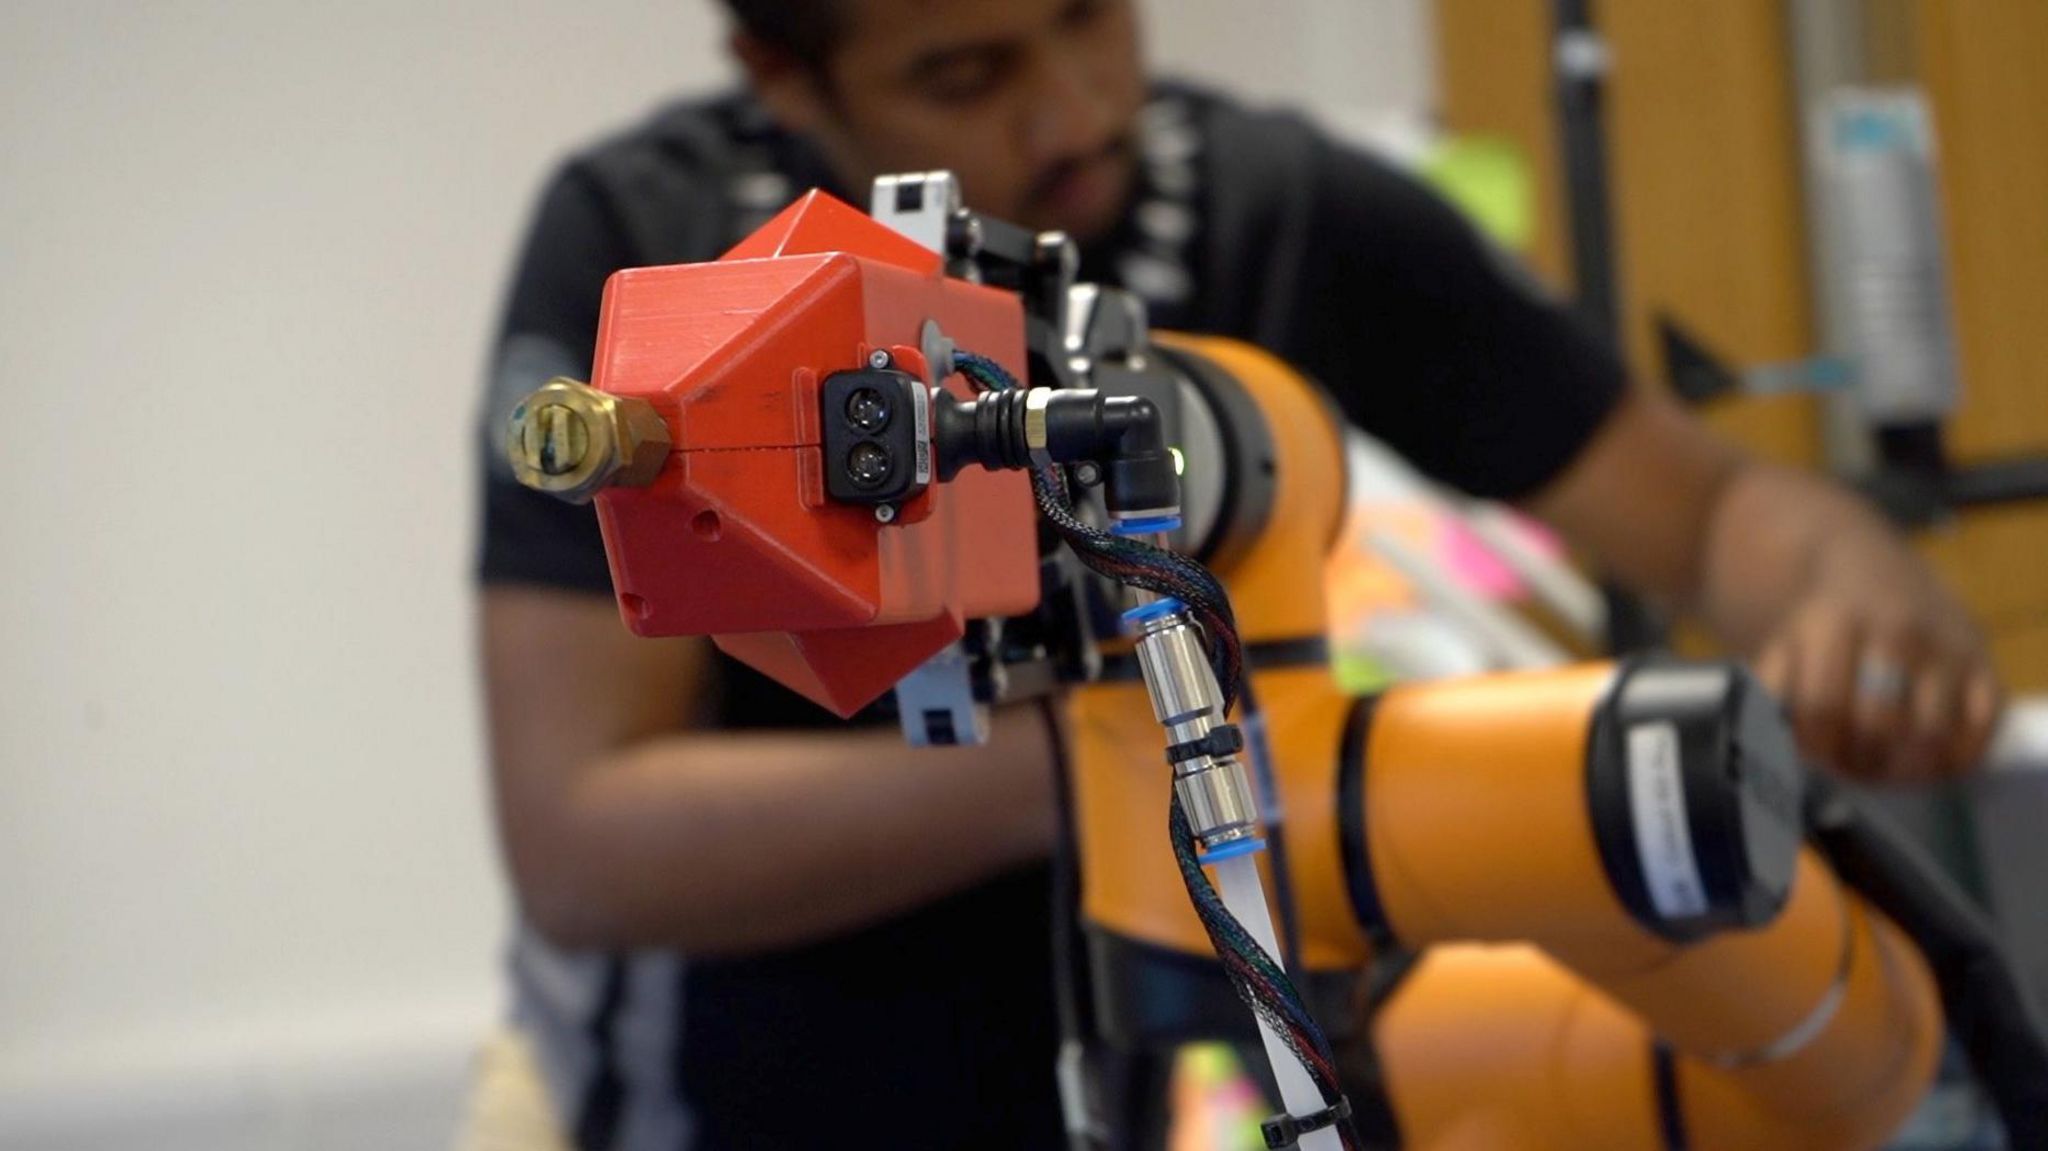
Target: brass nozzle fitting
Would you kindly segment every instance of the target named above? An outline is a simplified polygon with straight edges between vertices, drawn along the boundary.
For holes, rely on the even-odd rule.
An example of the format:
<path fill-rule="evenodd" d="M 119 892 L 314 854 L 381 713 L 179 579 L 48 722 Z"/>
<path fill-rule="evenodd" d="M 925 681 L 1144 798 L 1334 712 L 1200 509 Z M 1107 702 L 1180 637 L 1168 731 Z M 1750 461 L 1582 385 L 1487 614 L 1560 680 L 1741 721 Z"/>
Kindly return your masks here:
<path fill-rule="evenodd" d="M 555 377 L 527 397 L 511 415 L 506 450 L 516 478 L 525 486 L 577 504 L 585 503 L 606 486 L 645 486 L 653 482 L 665 463 L 672 442 L 665 423 L 651 405 L 638 398 L 615 396 L 566 377 Z"/>

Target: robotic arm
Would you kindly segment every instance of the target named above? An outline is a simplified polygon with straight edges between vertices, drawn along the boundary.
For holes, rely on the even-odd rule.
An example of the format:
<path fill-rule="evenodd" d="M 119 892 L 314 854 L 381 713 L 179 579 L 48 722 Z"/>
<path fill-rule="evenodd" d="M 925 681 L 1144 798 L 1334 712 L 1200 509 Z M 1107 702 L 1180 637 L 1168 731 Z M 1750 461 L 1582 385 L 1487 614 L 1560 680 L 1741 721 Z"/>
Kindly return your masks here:
<path fill-rule="evenodd" d="M 1281 791 L 1305 985 L 1330 1018 L 1344 1018 L 1344 995 L 1376 950 L 1421 953 L 1367 1023 L 1404 1145 L 1417 1148 L 1858 1148 L 1879 1146 L 1925 1094 L 1943 1038 L 1935 986 L 1916 948 L 1804 846 L 1799 760 L 1773 703 L 1734 667 L 1648 662 L 1405 686 L 1368 699 L 1347 698 L 1333 684 L 1313 640 L 1322 633 L 1320 566 L 1341 514 L 1340 438 L 1310 385 L 1253 348 L 1192 340 L 1228 369 L 1259 418 L 1234 430 L 1283 461 L 1262 528 L 1218 568 L 1239 607 L 1237 622 L 1252 659 Z M 1136 685 L 1098 681 L 1071 692 L 1075 790 L 1087 915 L 1102 1023 L 1120 1043 L 1193 1038 L 1219 1025 L 1188 1005 L 1212 1002 L 1172 956 L 1201 953 L 1204 943 L 1155 848 L 1128 832 L 1151 824 L 1162 803 L 1155 781 L 1129 765 L 1146 734 Z M 1181 979 L 1181 995 L 1140 993 Z"/>
<path fill-rule="evenodd" d="M 1133 1046 L 1245 1030 L 1230 991 L 1254 1009 L 1289 1112 L 1267 1126 L 1271 1145 L 1333 1148 L 1353 1138 L 1316 1017 L 1339 1042 L 1373 1047 L 1404 1143 L 1417 1148 L 1875 1148 L 1925 1094 L 1942 1038 L 1942 1009 L 1921 947 L 1841 881 L 1805 839 L 1804 784 L 1786 731 L 1763 693 L 1736 668 L 1655 662 L 1405 687 L 1368 700 L 1344 697 L 1326 671 L 1320 570 L 1342 515 L 1340 426 L 1315 388 L 1265 353 L 1229 341 L 1147 334 L 1139 307 L 1117 293 L 1075 283 L 1072 245 L 964 212 L 949 175 L 878 180 L 873 218 L 812 192 L 716 263 L 620 271 L 607 286 L 591 384 L 550 381 L 515 412 L 509 448 L 522 482 L 567 499 L 596 501 L 623 621 L 639 635 L 696 634 L 842 716 L 892 689 L 912 743 L 974 741 L 991 700 L 1060 690 L 1072 735 L 1067 767 L 1099 1039 Z M 1404 976 L 1363 1013 L 1344 1000 L 1370 962 L 1413 952 Z M 1165 729 L 1173 787 L 1141 762 Z M 1098 576 L 1130 589 L 1119 629 Z M 1280 893 L 1285 933 L 1273 932 L 1263 886 Z M 1246 760 L 1262 766 L 1269 803 L 1256 803 Z M 2039 1036 L 2023 1028 L 2006 1037 L 2037 1058 Z"/>

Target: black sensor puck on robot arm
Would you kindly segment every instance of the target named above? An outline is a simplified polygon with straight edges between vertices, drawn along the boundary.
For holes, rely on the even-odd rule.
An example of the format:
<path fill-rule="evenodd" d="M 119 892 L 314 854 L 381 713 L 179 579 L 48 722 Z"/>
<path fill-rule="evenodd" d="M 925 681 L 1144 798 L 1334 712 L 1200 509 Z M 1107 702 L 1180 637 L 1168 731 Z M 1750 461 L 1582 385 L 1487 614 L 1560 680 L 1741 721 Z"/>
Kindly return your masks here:
<path fill-rule="evenodd" d="M 1732 664 L 1691 663 L 1652 657 L 1624 665 L 1594 720 L 1588 745 L 1587 788 L 1598 851 L 1616 893 L 1635 919 L 1668 940 L 1692 941 L 1723 930 L 1758 926 L 1772 920 L 1785 905 L 1802 836 L 1804 773 L 1790 729 L 1770 694 L 1744 670 Z"/>

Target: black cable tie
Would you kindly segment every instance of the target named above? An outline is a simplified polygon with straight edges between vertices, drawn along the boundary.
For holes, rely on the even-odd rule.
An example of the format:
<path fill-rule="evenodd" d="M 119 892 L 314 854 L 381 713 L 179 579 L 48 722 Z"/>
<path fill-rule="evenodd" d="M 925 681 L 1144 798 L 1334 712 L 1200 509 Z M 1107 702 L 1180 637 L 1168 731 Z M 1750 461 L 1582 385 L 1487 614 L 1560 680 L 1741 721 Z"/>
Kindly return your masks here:
<path fill-rule="evenodd" d="M 1188 760 L 1206 756 L 1219 759 L 1243 750 L 1244 742 L 1241 730 L 1234 724 L 1223 724 L 1211 729 L 1201 738 L 1171 745 L 1166 750 L 1167 760 L 1170 765 L 1177 765 Z"/>
<path fill-rule="evenodd" d="M 1263 1121 L 1261 1127 L 1266 1146 L 1271 1151 L 1280 1151 L 1296 1147 L 1302 1135 L 1334 1126 L 1350 1119 L 1352 1112 L 1348 1097 L 1341 1096 L 1336 1103 L 1320 1111 L 1300 1117 L 1289 1114 L 1282 1114 Z"/>

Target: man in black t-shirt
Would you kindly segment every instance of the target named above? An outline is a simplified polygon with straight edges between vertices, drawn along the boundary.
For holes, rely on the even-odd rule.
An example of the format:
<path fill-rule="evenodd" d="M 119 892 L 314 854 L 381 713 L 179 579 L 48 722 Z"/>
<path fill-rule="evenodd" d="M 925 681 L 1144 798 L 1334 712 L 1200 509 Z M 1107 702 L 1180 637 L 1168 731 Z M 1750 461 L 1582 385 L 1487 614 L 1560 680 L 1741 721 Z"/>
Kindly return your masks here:
<path fill-rule="evenodd" d="M 1753 462 L 1714 440 L 1662 396 L 1627 386 L 1611 352 L 1529 288 L 1447 208 L 1403 177 L 1286 116 L 1251 113 L 1217 96 L 1144 79 L 1131 0 L 731 0 L 746 92 L 678 106 L 572 159 L 548 186 L 514 279 L 493 373 L 482 558 L 483 640 L 499 825 L 524 924 L 512 952 L 517 1024 L 534 1045 L 561 1131 L 581 1149 L 1058 1147 L 1045 861 L 1054 834 L 1049 735 L 1034 710 L 999 713 L 987 749 L 906 751 L 893 727 L 847 726 L 692 640 L 639 641 L 619 626 L 593 515 L 520 489 L 497 458 L 494 439 L 511 402 L 554 374 L 588 378 L 603 281 L 615 268 L 710 259 L 810 185 L 855 201 L 876 173 L 950 167 L 979 211 L 1083 241 L 1083 278 L 1122 284 L 1146 298 L 1156 325 L 1242 336 L 1278 352 L 1324 383 L 1347 417 L 1443 481 L 1533 510 L 1638 588 L 1696 608 L 1782 693 L 1811 755 L 1861 775 L 1933 775 L 1974 761 L 1998 702 L 1976 631 L 1930 576 L 1857 503 L 1822 483 Z"/>

